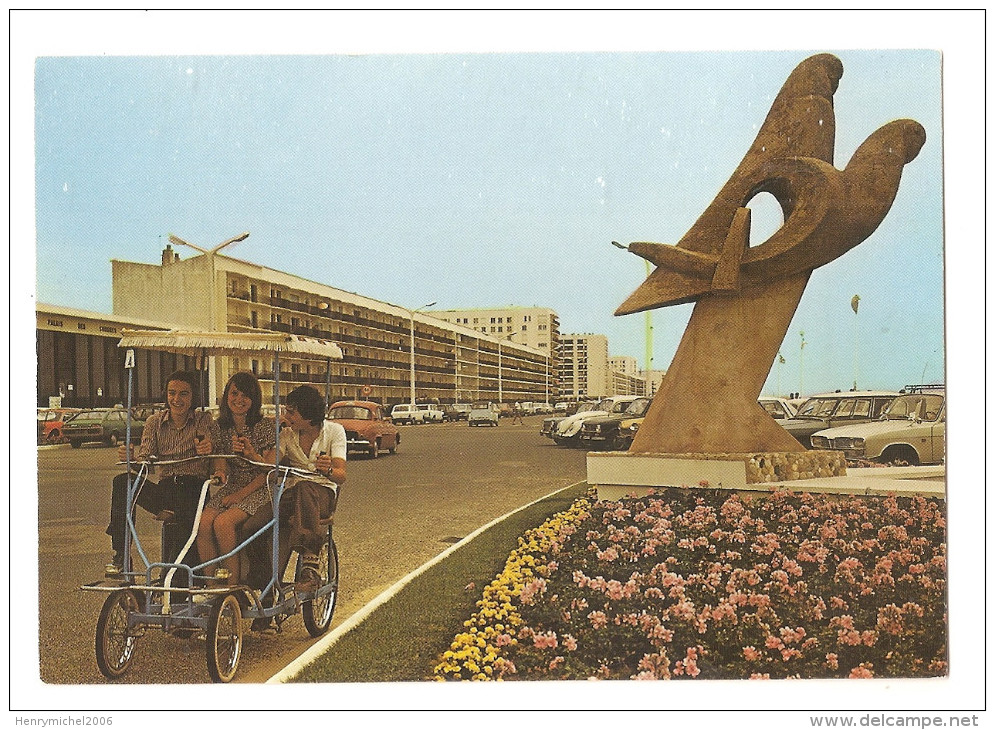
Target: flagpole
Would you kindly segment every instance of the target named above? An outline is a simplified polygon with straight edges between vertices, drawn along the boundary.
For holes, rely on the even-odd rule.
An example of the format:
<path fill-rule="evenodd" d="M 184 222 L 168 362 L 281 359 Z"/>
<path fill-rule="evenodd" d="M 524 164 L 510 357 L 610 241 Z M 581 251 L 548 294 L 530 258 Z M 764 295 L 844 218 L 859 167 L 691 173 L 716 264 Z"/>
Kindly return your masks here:
<path fill-rule="evenodd" d="M 859 338 L 858 315 L 860 296 L 856 294 L 851 298 L 851 307 L 854 313 L 854 374 L 853 391 L 857 390 L 859 368 L 858 367 Z"/>

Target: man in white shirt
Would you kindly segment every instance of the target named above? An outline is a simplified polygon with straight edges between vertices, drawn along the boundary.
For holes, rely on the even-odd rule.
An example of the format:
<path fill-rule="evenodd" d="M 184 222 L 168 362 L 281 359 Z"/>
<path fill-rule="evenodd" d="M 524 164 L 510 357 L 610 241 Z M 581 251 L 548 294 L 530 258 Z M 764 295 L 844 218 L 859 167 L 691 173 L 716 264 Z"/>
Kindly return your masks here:
<path fill-rule="evenodd" d="M 285 566 L 291 551 L 298 551 L 303 569 L 296 589 L 304 591 L 317 589 L 320 578 L 315 570 L 320 550 L 328 535 L 325 522 L 335 510 L 339 485 L 346 480 L 346 433 L 340 424 L 325 420 L 325 402 L 319 392 L 311 386 L 300 386 L 291 392 L 286 399 L 285 419 L 289 427 L 280 431 L 281 463 L 317 473 L 315 477 L 288 477 L 280 505 L 280 537 L 279 566 Z M 269 582 L 272 564 L 270 541 L 260 537 L 249 546 L 250 569 L 248 577 L 249 585 L 261 589 Z M 254 533 L 273 518 L 272 505 L 260 508 L 243 526 L 242 533 L 246 537 Z"/>

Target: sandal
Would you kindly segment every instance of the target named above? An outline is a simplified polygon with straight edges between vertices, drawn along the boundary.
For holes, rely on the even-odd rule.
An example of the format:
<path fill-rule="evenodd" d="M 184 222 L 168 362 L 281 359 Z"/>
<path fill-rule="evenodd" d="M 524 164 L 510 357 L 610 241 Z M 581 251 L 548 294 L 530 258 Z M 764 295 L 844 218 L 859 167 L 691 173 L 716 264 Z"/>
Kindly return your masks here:
<path fill-rule="evenodd" d="M 295 584 L 295 589 L 297 593 L 308 592 L 314 592 L 319 588 L 322 582 L 322 578 L 320 574 L 318 557 L 314 554 L 301 556 L 301 566 L 298 578 Z"/>

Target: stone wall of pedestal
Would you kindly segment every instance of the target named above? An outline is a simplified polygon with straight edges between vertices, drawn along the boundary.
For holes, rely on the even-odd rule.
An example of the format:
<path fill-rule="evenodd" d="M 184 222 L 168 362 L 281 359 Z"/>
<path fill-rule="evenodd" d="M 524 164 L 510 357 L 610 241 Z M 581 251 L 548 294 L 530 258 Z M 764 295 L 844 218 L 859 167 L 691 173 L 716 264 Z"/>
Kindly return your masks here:
<path fill-rule="evenodd" d="M 623 452 L 590 452 L 587 458 L 588 483 L 597 487 L 601 498 L 617 498 L 633 490 L 640 491 L 653 488 L 707 486 L 730 489 L 745 489 L 748 485 L 842 476 L 846 476 L 846 462 L 843 453 L 830 451 L 807 451 L 803 452 L 704 454 L 650 454 Z"/>
<path fill-rule="evenodd" d="M 843 453 L 835 451 L 808 451 L 802 452 L 763 453 L 742 455 L 726 455 L 730 458 L 743 456 L 746 460 L 746 479 L 749 484 L 842 476 L 846 476 L 846 459 Z"/>

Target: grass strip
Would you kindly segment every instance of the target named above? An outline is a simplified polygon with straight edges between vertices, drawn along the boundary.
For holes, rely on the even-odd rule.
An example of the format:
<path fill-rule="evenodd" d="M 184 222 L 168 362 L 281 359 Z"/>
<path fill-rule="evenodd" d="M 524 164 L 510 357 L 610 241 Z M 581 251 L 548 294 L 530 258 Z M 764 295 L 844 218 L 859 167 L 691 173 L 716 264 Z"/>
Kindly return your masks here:
<path fill-rule="evenodd" d="M 587 491 L 587 483 L 579 483 L 520 511 L 487 530 L 415 579 L 300 673 L 294 682 L 391 682 L 431 680 L 434 666 L 473 611 L 485 587 L 504 567 L 509 555 L 518 545 L 518 538 L 553 515 L 566 509 Z"/>

